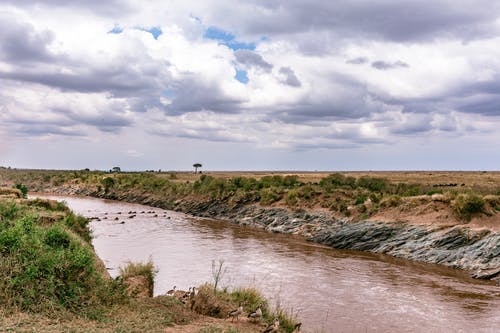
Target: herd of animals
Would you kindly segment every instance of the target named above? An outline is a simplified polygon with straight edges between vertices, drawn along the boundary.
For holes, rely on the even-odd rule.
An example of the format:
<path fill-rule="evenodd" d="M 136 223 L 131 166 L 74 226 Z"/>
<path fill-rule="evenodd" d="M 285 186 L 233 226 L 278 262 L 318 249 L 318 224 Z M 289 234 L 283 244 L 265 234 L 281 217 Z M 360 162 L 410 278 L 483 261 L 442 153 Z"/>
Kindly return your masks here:
<path fill-rule="evenodd" d="M 170 290 L 166 292 L 167 297 L 168 296 L 174 297 L 184 304 L 189 304 L 192 311 L 195 303 L 194 301 L 196 293 L 196 287 L 190 287 L 188 291 L 176 290 L 176 285 Z M 238 322 L 240 316 L 244 314 L 243 303 L 244 302 L 240 302 L 238 308 L 231 311 L 227 314 L 226 318 L 231 318 L 232 323 L 236 319 Z M 259 305 L 255 311 L 248 313 L 247 318 L 251 321 L 256 322 L 260 322 L 263 316 L 262 307 L 263 306 Z M 274 333 L 279 332 L 280 327 L 280 323 L 278 318 L 274 318 L 273 322 L 262 331 L 262 333 Z M 301 323 L 297 323 L 294 328 L 294 332 L 300 332 L 302 324 Z"/>

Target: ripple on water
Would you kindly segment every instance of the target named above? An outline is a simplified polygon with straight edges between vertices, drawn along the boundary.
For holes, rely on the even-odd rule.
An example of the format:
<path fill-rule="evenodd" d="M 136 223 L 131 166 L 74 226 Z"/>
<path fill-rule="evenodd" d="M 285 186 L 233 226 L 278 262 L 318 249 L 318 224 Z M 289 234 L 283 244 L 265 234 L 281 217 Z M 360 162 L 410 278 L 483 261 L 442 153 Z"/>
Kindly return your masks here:
<path fill-rule="evenodd" d="M 281 303 L 297 312 L 307 331 L 338 332 L 498 332 L 500 325 L 500 287 L 468 278 L 464 273 L 434 265 L 421 264 L 383 256 L 350 251 L 339 251 L 310 244 L 291 236 L 276 235 L 219 221 L 191 218 L 182 214 L 143 206 L 88 198 L 58 197 L 65 200 L 72 209 L 86 216 L 109 217 L 91 223 L 96 251 L 111 270 L 110 274 L 117 274 L 117 268 L 128 260 L 145 262 L 150 256 L 159 269 L 154 292 L 159 295 L 174 286 L 183 289 L 211 280 L 211 260 L 224 259 L 228 271 L 222 285 L 256 286 L 272 300 L 280 299 Z M 138 211 L 137 217 L 129 220 L 125 212 Z M 115 216 L 127 223 L 119 224 L 113 220 Z"/>

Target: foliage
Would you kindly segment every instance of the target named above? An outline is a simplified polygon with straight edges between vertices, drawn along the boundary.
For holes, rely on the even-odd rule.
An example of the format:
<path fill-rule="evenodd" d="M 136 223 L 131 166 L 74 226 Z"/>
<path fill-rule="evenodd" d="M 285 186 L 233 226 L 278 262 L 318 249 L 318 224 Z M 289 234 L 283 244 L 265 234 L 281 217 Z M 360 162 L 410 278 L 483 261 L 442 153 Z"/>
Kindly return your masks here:
<path fill-rule="evenodd" d="M 81 242 L 61 220 L 50 225 L 40 224 L 38 215 L 28 205 L 2 202 L 0 209 L 2 213 L 2 222 L 0 226 L 0 251 L 2 258 L 0 262 L 0 304 L 4 306 L 18 308 L 24 311 L 44 312 L 49 313 L 68 310 L 90 315 L 98 313 L 98 308 L 114 300 L 118 289 L 114 286 L 112 281 L 103 277 L 96 267 L 96 258 L 90 245 Z"/>
<path fill-rule="evenodd" d="M 109 190 L 114 186 L 115 182 L 114 178 L 110 177 L 106 177 L 102 179 L 102 183 L 104 186 L 104 188 L 105 194 L 109 193 Z"/>
<path fill-rule="evenodd" d="M 128 278 L 140 276 L 144 277 L 147 282 L 147 284 L 150 297 L 153 295 L 154 287 L 154 280 L 156 275 L 158 271 L 155 267 L 153 263 L 151 258 L 145 263 L 140 262 L 136 263 L 130 262 L 124 267 L 120 267 L 120 275 L 123 280 L 130 279 Z"/>
<path fill-rule="evenodd" d="M 351 177 L 347 177 L 342 174 L 338 173 L 334 173 L 322 178 L 319 184 L 322 187 L 327 191 L 330 192 L 334 189 L 341 187 L 354 188 L 356 182 L 355 178 Z"/>
<path fill-rule="evenodd" d="M 370 191 L 377 192 L 381 192 L 385 191 L 389 187 L 389 183 L 387 179 L 376 177 L 372 177 L 364 176 L 359 178 L 356 182 L 356 186 L 368 189 Z"/>
<path fill-rule="evenodd" d="M 467 221 L 471 219 L 475 215 L 483 212 L 484 208 L 485 202 L 482 197 L 474 194 L 459 194 L 452 203 L 452 207 L 454 212 L 459 218 Z"/>
<path fill-rule="evenodd" d="M 13 187 L 20 190 L 22 194 L 23 199 L 24 198 L 27 198 L 28 188 L 24 185 L 20 183 L 18 183 Z"/>

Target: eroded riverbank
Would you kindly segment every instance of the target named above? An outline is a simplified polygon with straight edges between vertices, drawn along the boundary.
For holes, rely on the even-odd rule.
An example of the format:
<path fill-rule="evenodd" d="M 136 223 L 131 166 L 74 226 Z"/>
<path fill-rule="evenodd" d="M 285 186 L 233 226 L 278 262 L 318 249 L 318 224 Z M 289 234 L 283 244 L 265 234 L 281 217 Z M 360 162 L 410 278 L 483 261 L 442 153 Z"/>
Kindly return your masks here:
<path fill-rule="evenodd" d="M 242 225 L 206 219 L 191 219 L 184 214 L 120 202 L 88 198 L 64 197 L 68 204 L 79 213 L 96 218 L 92 223 L 96 251 L 112 272 L 128 260 L 145 261 L 150 256 L 159 268 L 155 293 L 159 294 L 169 289 L 175 284 L 180 288 L 188 289 L 189 285 L 203 282 L 210 278 L 210 268 L 212 259 L 224 259 L 229 271 L 225 285 L 255 285 L 273 300 L 279 297 L 283 304 L 297 312 L 309 332 L 495 332 L 500 322 L 500 288 L 492 284 L 468 278 L 465 273 L 436 265 L 429 265 L 378 255 L 354 251 L 339 251 L 305 242 L 299 237 L 272 233 Z M 129 218 L 128 211 L 138 212 L 134 218 Z"/>
<path fill-rule="evenodd" d="M 55 193 L 88 195 L 147 205 L 182 212 L 196 216 L 227 220 L 237 224 L 255 227 L 277 233 L 300 235 L 310 241 L 339 249 L 350 249 L 390 255 L 396 257 L 428 263 L 445 265 L 449 267 L 468 271 L 473 278 L 491 279 L 500 284 L 500 232 L 486 229 L 471 228 L 466 225 L 445 225 L 437 223 L 415 224 L 400 222 L 386 222 L 365 220 L 354 222 L 344 219 L 339 219 L 326 212 L 316 211 L 294 211 L 286 208 L 266 207 L 254 204 L 229 204 L 225 201 L 216 199 L 201 201 L 178 200 L 174 201 L 146 194 L 124 193 L 97 193 L 85 188 L 56 187 L 52 189 Z"/>

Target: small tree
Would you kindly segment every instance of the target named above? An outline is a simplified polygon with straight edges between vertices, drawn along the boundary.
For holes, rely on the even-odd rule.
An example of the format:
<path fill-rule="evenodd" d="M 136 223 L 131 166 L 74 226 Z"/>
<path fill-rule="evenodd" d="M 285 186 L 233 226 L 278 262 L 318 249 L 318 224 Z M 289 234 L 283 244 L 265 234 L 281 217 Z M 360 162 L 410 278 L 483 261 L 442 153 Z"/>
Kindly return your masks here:
<path fill-rule="evenodd" d="M 200 163 L 197 163 L 193 164 L 193 166 L 195 169 L 194 173 L 197 173 L 197 169 L 202 167 L 202 164 Z"/>
<path fill-rule="evenodd" d="M 111 170 L 111 172 L 113 172 L 117 173 L 121 172 L 121 168 L 119 167 L 113 167 Z"/>

